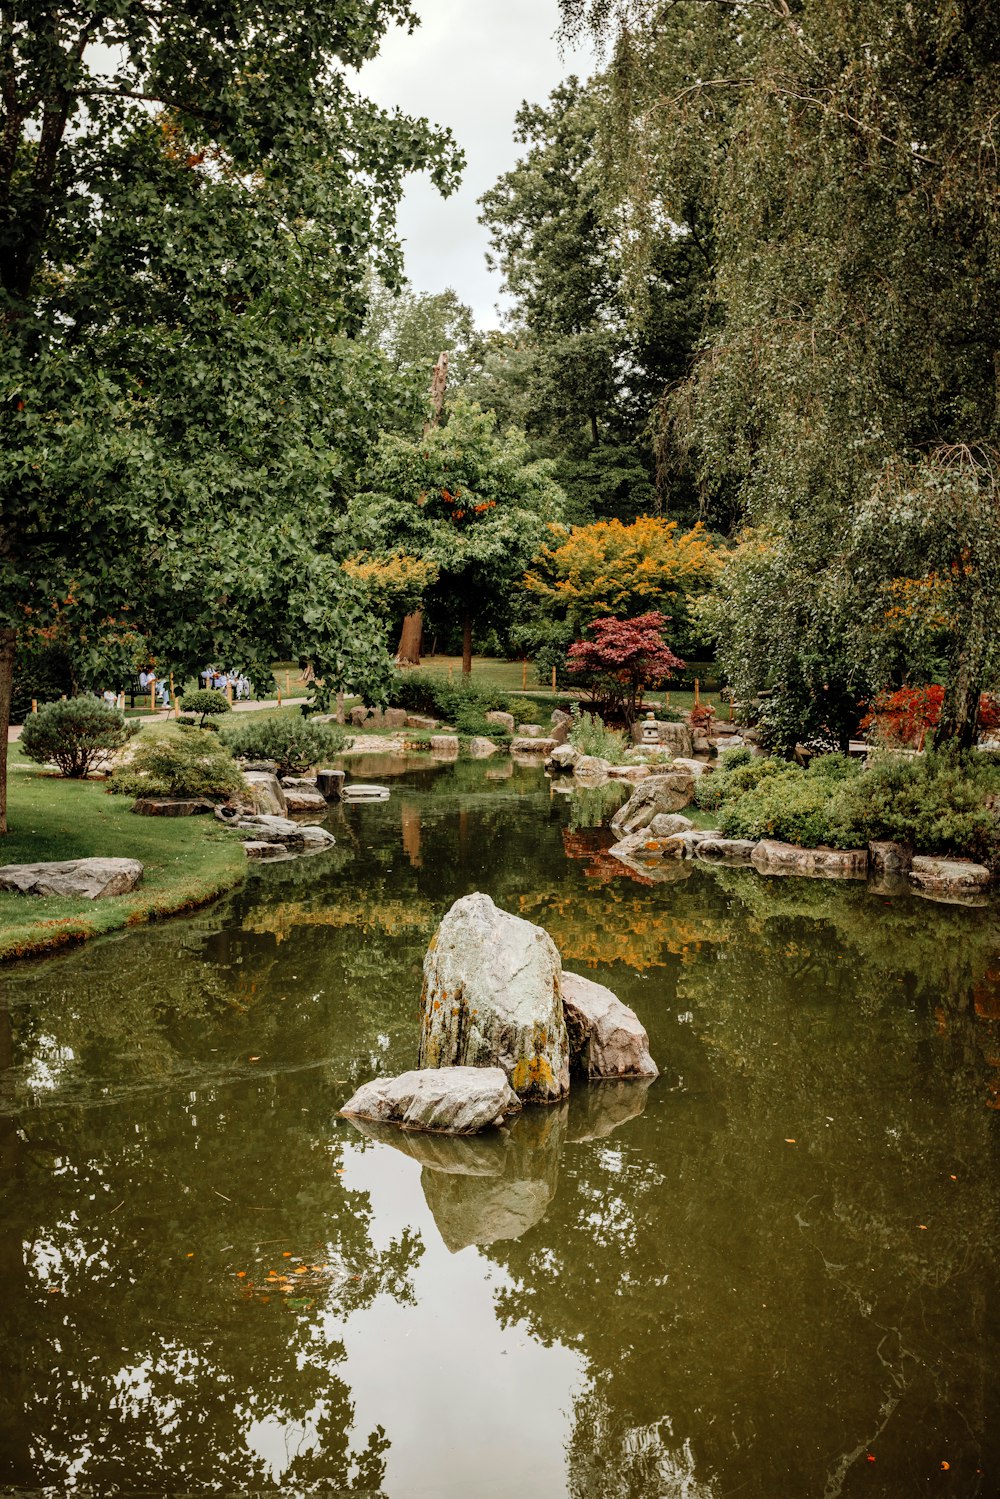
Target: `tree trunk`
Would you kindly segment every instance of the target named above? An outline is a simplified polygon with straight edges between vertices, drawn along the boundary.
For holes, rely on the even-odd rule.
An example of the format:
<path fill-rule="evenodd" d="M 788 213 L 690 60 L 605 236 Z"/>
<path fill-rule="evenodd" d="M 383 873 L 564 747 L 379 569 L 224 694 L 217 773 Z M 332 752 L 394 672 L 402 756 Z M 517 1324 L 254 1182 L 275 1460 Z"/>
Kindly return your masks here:
<path fill-rule="evenodd" d="M 597 416 L 595 412 L 591 412 L 589 417 L 593 446 L 599 446 L 600 438 Z"/>
<path fill-rule="evenodd" d="M 463 623 L 463 648 L 462 673 L 464 677 L 470 677 L 472 669 L 472 615 L 466 612 Z"/>
<path fill-rule="evenodd" d="M 405 616 L 402 627 L 397 654 L 397 664 L 419 666 L 423 617 L 421 609 Z"/>
<path fill-rule="evenodd" d="M 941 712 L 933 742 L 935 750 L 951 743 L 963 751 L 972 748 L 977 741 L 980 698 L 982 690 L 988 646 L 987 635 L 987 607 L 984 590 L 977 587 L 965 627 L 960 626 L 957 643 L 950 665 Z"/>
<path fill-rule="evenodd" d="M 16 633 L 10 629 L 2 629 L 0 633 L 0 731 L 3 751 L 0 766 L 0 835 L 8 832 L 7 815 L 7 732 L 10 720 Z"/>

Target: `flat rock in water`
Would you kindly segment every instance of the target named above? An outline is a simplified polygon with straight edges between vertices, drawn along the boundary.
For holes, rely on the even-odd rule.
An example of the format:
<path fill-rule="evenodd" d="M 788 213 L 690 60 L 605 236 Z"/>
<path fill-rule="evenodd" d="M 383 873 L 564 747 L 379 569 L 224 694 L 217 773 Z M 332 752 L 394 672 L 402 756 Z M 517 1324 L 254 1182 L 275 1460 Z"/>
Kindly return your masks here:
<path fill-rule="evenodd" d="M 449 734 L 431 735 L 430 744 L 430 755 L 440 758 L 449 758 L 458 756 L 460 746 L 458 736 Z"/>
<path fill-rule="evenodd" d="M 756 845 L 751 860 L 753 867 L 763 874 L 832 878 L 866 878 L 868 865 L 868 849 L 840 850 L 825 848 L 805 848 L 773 840 L 763 840 Z"/>
<path fill-rule="evenodd" d="M 327 806 L 326 797 L 314 786 L 298 784 L 283 787 L 286 802 L 287 810 L 293 812 L 312 811 L 326 812 Z"/>
<path fill-rule="evenodd" d="M 373 784 L 359 783 L 351 783 L 344 786 L 342 793 L 342 799 L 346 801 L 359 800 L 373 800 L 386 799 L 391 795 L 388 787 Z"/>
<path fill-rule="evenodd" d="M 144 871 L 143 863 L 135 859 L 93 857 L 67 861 L 0 866 L 0 890 L 40 896 L 61 896 L 93 900 L 128 894 L 138 886 Z"/>
<path fill-rule="evenodd" d="M 962 901 L 979 898 L 985 894 L 990 882 L 990 872 L 986 867 L 967 860 L 942 858 L 926 856 L 914 856 L 908 877 L 911 884 L 920 893 L 943 900 Z"/>
<path fill-rule="evenodd" d="M 502 1123 L 522 1108 L 504 1073 L 499 1067 L 475 1067 L 457 1066 L 428 1068 L 410 1071 L 396 1077 L 376 1079 L 360 1087 L 340 1111 L 345 1117 L 365 1119 L 380 1125 L 394 1124 L 404 1129 L 468 1136 Z"/>
<path fill-rule="evenodd" d="M 550 737 L 543 738 L 539 736 L 522 736 L 512 740 L 510 747 L 511 754 L 542 756 L 548 756 L 557 746 L 557 741 Z"/>
<path fill-rule="evenodd" d="M 420 1067 L 502 1067 L 517 1095 L 526 1101 L 553 1102 L 565 1096 L 569 1089 L 569 1049 L 560 991 L 561 960 L 552 940 L 541 928 L 497 908 L 489 897 L 478 892 L 456 901 L 441 923 L 425 956 L 419 1058 Z"/>
<path fill-rule="evenodd" d="M 648 1035 L 635 1013 L 604 986 L 581 976 L 563 972 L 561 990 L 570 1045 L 571 1068 L 590 1080 L 633 1078 L 656 1078 L 658 1070 L 649 1053 Z"/>
<path fill-rule="evenodd" d="M 727 865 L 750 865 L 757 845 L 756 840 L 737 839 L 728 839 L 717 837 L 708 837 L 698 841 L 695 848 L 695 854 L 697 858 L 706 862 Z"/>

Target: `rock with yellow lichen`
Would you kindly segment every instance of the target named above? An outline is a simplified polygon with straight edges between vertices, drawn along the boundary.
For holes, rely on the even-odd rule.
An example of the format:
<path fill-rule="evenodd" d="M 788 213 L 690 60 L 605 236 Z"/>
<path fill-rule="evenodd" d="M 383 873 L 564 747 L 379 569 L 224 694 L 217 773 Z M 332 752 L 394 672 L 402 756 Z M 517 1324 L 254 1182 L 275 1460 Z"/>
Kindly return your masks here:
<path fill-rule="evenodd" d="M 442 921 L 425 957 L 418 1067 L 423 1068 L 461 1066 L 502 1067 L 514 1091 L 524 1101 L 551 1103 L 567 1096 L 569 1089 L 569 1045 L 562 1004 L 560 955 L 550 937 L 541 928 L 497 908 L 489 897 L 478 892 L 458 900 Z"/>

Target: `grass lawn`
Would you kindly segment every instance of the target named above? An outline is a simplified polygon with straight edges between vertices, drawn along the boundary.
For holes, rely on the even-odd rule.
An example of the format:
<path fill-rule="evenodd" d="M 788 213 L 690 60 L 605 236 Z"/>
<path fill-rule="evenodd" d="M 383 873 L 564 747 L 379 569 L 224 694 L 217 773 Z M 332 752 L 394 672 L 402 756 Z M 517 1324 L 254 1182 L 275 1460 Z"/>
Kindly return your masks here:
<path fill-rule="evenodd" d="M 508 661 L 496 658 L 473 656 L 471 682 L 495 687 L 503 692 L 521 694 L 524 677 L 523 664 L 519 661 Z M 576 700 L 581 694 L 570 691 L 559 691 L 553 693 L 548 685 L 539 683 L 529 662 L 527 670 L 526 693 L 531 702 L 541 708 L 548 705 L 549 709 L 561 703 Z M 438 673 L 458 680 L 461 675 L 461 656 L 437 656 L 423 657 L 419 670 Z M 688 712 L 695 704 L 693 691 L 675 690 L 666 694 L 670 708 L 678 712 Z M 718 693 L 701 691 L 700 702 L 712 704 L 721 720 L 729 717 L 729 706 L 722 702 Z M 654 711 L 664 705 L 665 694 L 659 690 L 648 695 L 645 707 Z"/>
<path fill-rule="evenodd" d="M 0 892 L 0 961 L 36 954 L 112 930 L 138 924 L 202 905 L 243 882 L 247 862 L 240 841 L 210 817 L 170 819 L 137 817 L 130 812 L 131 798 L 107 795 L 102 781 L 78 782 L 47 773 L 27 762 L 15 744 L 8 747 L 8 820 L 11 831 L 0 843 L 0 863 L 31 863 L 97 856 L 137 858 L 146 866 L 142 884 L 134 894 L 95 901 L 29 896 Z"/>

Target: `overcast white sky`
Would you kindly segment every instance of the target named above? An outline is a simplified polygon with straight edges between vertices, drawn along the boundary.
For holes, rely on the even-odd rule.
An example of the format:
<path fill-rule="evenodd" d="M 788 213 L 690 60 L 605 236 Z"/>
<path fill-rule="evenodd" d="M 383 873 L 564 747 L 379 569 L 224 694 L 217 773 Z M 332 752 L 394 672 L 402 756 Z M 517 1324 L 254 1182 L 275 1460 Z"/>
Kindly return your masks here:
<path fill-rule="evenodd" d="M 423 23 L 411 37 L 398 30 L 388 35 L 379 55 L 360 72 L 363 91 L 383 106 L 394 106 L 450 127 L 467 154 L 467 166 L 460 190 L 444 201 L 424 176 L 414 177 L 399 211 L 399 228 L 406 245 L 407 271 L 415 290 L 437 292 L 450 285 L 473 308 L 479 326 L 496 326 L 500 280 L 486 268 L 487 233 L 477 222 L 477 199 L 518 157 L 512 137 L 514 115 L 523 99 L 540 103 L 568 73 L 588 76 L 596 66 L 594 55 L 586 46 L 561 55 L 554 36 L 560 19 L 557 0 L 414 0 Z"/>

